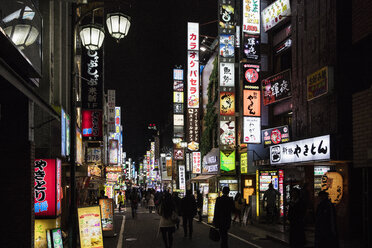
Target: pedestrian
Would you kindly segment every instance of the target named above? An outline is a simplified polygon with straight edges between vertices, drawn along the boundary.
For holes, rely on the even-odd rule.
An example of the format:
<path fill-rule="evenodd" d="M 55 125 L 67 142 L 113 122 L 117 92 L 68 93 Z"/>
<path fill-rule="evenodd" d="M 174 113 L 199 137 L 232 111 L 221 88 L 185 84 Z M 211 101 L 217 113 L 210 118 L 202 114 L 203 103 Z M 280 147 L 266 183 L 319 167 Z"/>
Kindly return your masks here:
<path fill-rule="evenodd" d="M 160 219 L 159 228 L 166 248 L 171 248 L 173 243 L 173 234 L 175 231 L 175 224 L 172 219 L 172 214 L 175 210 L 175 206 L 174 205 L 171 197 L 170 194 L 165 194 L 162 199 L 159 206 L 158 212 L 161 217 Z"/>
<path fill-rule="evenodd" d="M 198 218 L 198 222 L 201 222 L 202 220 L 202 215 L 203 201 L 203 197 L 201 193 L 200 194 L 200 190 L 197 190 L 197 197 L 196 201 L 197 209 Z"/>
<path fill-rule="evenodd" d="M 197 211 L 196 202 L 194 195 L 193 195 L 191 190 L 186 190 L 186 196 L 181 200 L 183 225 L 184 233 L 184 237 L 189 237 L 190 240 L 192 238 L 193 228 L 193 219 L 196 214 Z"/>
<path fill-rule="evenodd" d="M 276 191 L 273 187 L 273 185 L 271 182 L 269 185 L 269 189 L 264 192 L 264 196 L 263 198 L 265 202 L 266 200 L 266 212 L 267 222 L 269 223 L 273 223 L 276 221 L 277 213 L 277 195 L 279 198 L 280 194 L 277 190 Z"/>
<path fill-rule="evenodd" d="M 315 221 L 315 237 L 314 248 L 338 248 L 339 246 L 337 234 L 336 221 L 336 214 L 335 207 L 329 199 L 329 194 L 325 191 L 320 191 L 318 194 L 319 200 L 320 200 L 316 210 Z"/>
<path fill-rule="evenodd" d="M 133 188 L 130 194 L 130 198 L 132 214 L 132 218 L 135 218 L 137 215 L 137 211 L 139 200 L 139 196 L 136 188 Z"/>
<path fill-rule="evenodd" d="M 213 224 L 215 227 L 219 229 L 221 242 L 220 245 L 221 248 L 228 248 L 228 231 L 231 225 L 231 217 L 232 213 L 234 210 L 234 202 L 232 198 L 228 196 L 228 195 L 230 191 L 229 187 L 225 187 L 221 190 L 223 195 L 217 198 L 216 200 L 214 213 Z"/>
<path fill-rule="evenodd" d="M 182 216 L 181 203 L 181 199 L 178 194 L 178 192 L 173 192 L 172 197 L 173 202 L 175 207 L 175 210 L 178 216 Z M 179 229 L 179 223 L 180 225 L 179 221 L 177 222 L 176 223 L 176 228 Z"/>
<path fill-rule="evenodd" d="M 299 189 L 293 188 L 290 193 L 290 200 L 288 214 L 288 219 L 290 223 L 289 238 L 290 247 L 295 248 L 302 248 L 306 245 L 305 230 L 305 221 L 306 206 L 304 201 L 301 197 L 301 193 Z"/>
<path fill-rule="evenodd" d="M 235 209 L 234 214 L 235 215 L 233 221 L 234 222 L 236 222 L 237 217 L 239 221 L 239 224 L 242 224 L 242 212 L 244 208 L 244 203 L 241 196 L 241 193 L 238 192 L 235 197 L 234 201 L 234 205 Z"/>
<path fill-rule="evenodd" d="M 148 205 L 149 213 L 152 213 L 152 211 L 155 207 L 155 203 L 154 201 L 155 197 L 151 189 L 150 191 L 148 201 Z"/>
<path fill-rule="evenodd" d="M 118 208 L 120 213 L 121 211 L 121 207 L 123 206 L 124 202 L 124 198 L 121 191 L 119 191 L 118 200 Z"/>

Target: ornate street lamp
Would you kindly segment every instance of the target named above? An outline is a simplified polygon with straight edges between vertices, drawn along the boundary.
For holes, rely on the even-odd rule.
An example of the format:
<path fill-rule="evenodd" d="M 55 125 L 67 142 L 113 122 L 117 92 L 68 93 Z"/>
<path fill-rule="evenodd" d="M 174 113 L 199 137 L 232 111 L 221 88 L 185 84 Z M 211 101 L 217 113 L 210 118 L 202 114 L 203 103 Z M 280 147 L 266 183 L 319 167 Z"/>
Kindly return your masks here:
<path fill-rule="evenodd" d="M 127 35 L 128 32 L 131 24 L 130 21 L 130 17 L 121 13 L 110 13 L 112 14 L 107 14 L 106 22 L 108 30 L 110 34 L 113 38 L 117 39 L 117 43 L 118 42 Z"/>
<path fill-rule="evenodd" d="M 82 43 L 82 45 L 88 49 L 89 50 L 98 50 L 102 46 L 104 38 L 104 29 L 101 25 L 93 24 L 89 24 L 87 25 L 81 26 L 80 32 L 80 36 Z"/>
<path fill-rule="evenodd" d="M 12 40 L 14 44 L 22 50 L 27 46 L 28 46 L 34 43 L 38 36 L 39 35 L 39 31 L 33 26 L 29 24 L 17 24 L 15 25 L 6 27 L 4 30 L 7 36 Z"/>

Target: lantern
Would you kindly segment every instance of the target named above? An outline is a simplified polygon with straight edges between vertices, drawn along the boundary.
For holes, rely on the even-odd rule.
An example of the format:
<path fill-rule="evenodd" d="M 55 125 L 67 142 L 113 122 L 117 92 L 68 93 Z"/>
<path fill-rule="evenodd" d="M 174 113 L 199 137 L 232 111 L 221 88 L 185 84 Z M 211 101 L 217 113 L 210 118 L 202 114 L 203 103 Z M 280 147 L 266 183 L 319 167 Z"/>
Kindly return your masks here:
<path fill-rule="evenodd" d="M 106 23 L 107 25 L 108 30 L 111 36 L 115 38 L 118 41 L 126 36 L 129 30 L 131 24 L 130 21 L 130 17 L 125 15 L 121 13 L 112 13 L 107 15 Z"/>
<path fill-rule="evenodd" d="M 341 201 L 343 194 L 343 180 L 342 175 L 337 172 L 327 172 L 322 176 L 321 183 L 321 190 L 328 192 L 331 202 L 337 204 Z"/>
<path fill-rule="evenodd" d="M 34 43 L 37 38 L 39 34 L 39 31 L 34 26 L 27 24 L 17 24 L 15 25 L 6 27 L 4 30 L 7 36 L 12 40 L 14 44 L 20 48 L 22 50 L 27 46 L 28 46 Z"/>
<path fill-rule="evenodd" d="M 89 50 L 99 50 L 102 45 L 104 38 L 104 30 L 102 26 L 101 25 L 93 24 L 89 24 L 81 27 L 80 33 L 80 37 L 82 42 L 82 45 L 88 49 Z"/>

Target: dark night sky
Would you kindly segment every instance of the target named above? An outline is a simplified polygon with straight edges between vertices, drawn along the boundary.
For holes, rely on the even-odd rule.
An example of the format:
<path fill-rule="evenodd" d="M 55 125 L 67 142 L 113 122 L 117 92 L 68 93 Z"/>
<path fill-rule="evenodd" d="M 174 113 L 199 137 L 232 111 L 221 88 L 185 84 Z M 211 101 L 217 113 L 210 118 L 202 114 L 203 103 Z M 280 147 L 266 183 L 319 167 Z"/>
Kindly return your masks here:
<path fill-rule="evenodd" d="M 105 43 L 105 89 L 116 89 L 116 105 L 122 107 L 122 116 L 124 151 L 128 152 L 127 156 L 137 160 L 138 157 L 142 156 L 149 147 L 149 139 L 151 135 L 147 127 L 149 123 L 155 123 L 161 128 L 166 124 L 169 114 L 172 109 L 172 70 L 175 65 L 186 65 L 186 47 L 187 21 L 198 22 L 202 24 L 217 20 L 217 0 L 141 0 L 132 2 L 131 7 L 124 4 L 119 11 L 132 17 L 132 22 L 128 35 L 117 44 L 113 38 L 106 34 Z M 217 22 L 200 26 L 200 35 L 217 36 Z M 110 7 L 105 6 L 107 12 L 111 12 Z M 112 11 L 118 11 L 117 7 Z"/>

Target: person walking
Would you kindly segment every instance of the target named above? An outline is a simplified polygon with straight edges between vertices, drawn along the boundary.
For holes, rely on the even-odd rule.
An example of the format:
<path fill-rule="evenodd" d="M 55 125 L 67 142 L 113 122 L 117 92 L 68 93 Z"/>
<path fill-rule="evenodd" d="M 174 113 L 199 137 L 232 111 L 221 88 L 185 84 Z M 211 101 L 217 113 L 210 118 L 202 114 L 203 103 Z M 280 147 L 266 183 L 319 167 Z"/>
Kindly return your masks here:
<path fill-rule="evenodd" d="M 305 219 L 306 207 L 305 203 L 301 197 L 301 193 L 299 189 L 293 188 L 290 193 L 290 200 L 288 214 L 288 219 L 290 223 L 289 239 L 290 247 L 293 248 L 302 248 L 306 245 L 305 230 Z"/>
<path fill-rule="evenodd" d="M 269 189 L 265 191 L 263 199 L 266 201 L 266 211 L 267 215 L 266 215 L 268 224 L 269 223 L 273 223 L 276 221 L 277 213 L 277 195 L 279 198 L 280 194 L 277 190 L 276 191 L 273 187 L 273 185 L 271 182 L 269 185 Z"/>
<path fill-rule="evenodd" d="M 178 192 L 173 192 L 172 197 L 173 202 L 175 207 L 175 210 L 178 216 L 182 216 L 181 202 L 181 198 L 179 197 Z M 180 223 L 178 220 L 176 223 L 176 228 L 179 229 L 179 225 Z"/>
<path fill-rule="evenodd" d="M 124 198 L 121 191 L 120 190 L 117 198 L 118 200 L 118 206 L 119 212 L 121 212 L 121 208 L 124 204 Z"/>
<path fill-rule="evenodd" d="M 217 228 L 219 229 L 220 237 L 221 241 L 220 246 L 222 248 L 228 248 L 228 231 L 231 225 L 231 217 L 232 213 L 234 210 L 234 202 L 232 198 L 228 196 L 228 195 L 230 191 L 229 187 L 225 187 L 221 190 L 223 195 L 217 198 L 216 200 L 214 212 L 213 225 Z"/>
<path fill-rule="evenodd" d="M 236 222 L 237 217 L 239 221 L 239 224 L 242 224 L 242 212 L 244 208 L 244 203 L 241 196 L 241 193 L 237 193 L 234 200 L 234 205 L 235 209 L 234 213 L 235 215 L 233 221 L 234 222 Z"/>
<path fill-rule="evenodd" d="M 139 196 L 136 188 L 133 188 L 130 194 L 130 198 L 132 214 L 132 218 L 135 218 L 137 215 L 137 211 L 139 200 Z"/>
<path fill-rule="evenodd" d="M 320 191 L 318 194 L 319 200 L 320 200 L 316 210 L 315 223 L 315 233 L 314 248 L 338 248 L 339 246 L 337 234 L 336 221 L 336 214 L 335 207 L 329 199 L 329 194 L 325 191 Z"/>
<path fill-rule="evenodd" d="M 155 203 L 154 201 L 155 197 L 151 189 L 149 193 L 148 203 L 147 206 L 148 204 L 149 213 L 152 213 L 152 211 L 155 207 Z"/>
<path fill-rule="evenodd" d="M 175 224 L 172 219 L 172 214 L 175 210 L 175 206 L 174 205 L 170 194 L 164 194 L 163 198 L 161 199 L 159 207 L 158 212 L 161 217 L 160 220 L 159 227 L 165 246 L 165 248 L 172 248 L 173 240 L 173 234 L 175 231 Z"/>
<path fill-rule="evenodd" d="M 181 200 L 183 225 L 184 233 L 184 237 L 189 237 L 190 240 L 192 238 L 193 228 L 193 219 L 196 214 L 197 211 L 195 198 L 191 191 L 192 190 L 186 190 L 186 196 Z"/>
<path fill-rule="evenodd" d="M 200 191 L 201 190 L 197 190 L 197 197 L 196 202 L 197 210 L 198 218 L 198 222 L 201 222 L 202 220 L 202 215 L 203 201 L 203 197 Z"/>

